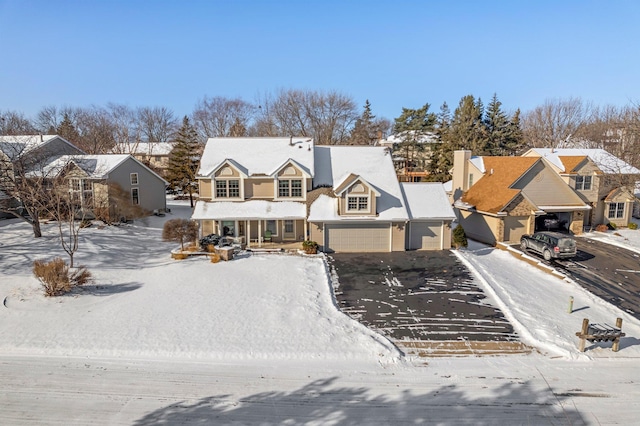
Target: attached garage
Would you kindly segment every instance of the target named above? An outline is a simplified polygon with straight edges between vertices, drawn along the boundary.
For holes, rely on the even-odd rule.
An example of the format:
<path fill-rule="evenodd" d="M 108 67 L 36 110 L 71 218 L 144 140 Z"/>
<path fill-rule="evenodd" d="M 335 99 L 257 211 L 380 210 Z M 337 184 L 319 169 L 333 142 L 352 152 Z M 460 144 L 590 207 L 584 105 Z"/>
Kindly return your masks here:
<path fill-rule="evenodd" d="M 443 244 L 442 231 L 443 225 L 442 221 L 413 221 L 410 223 L 409 236 L 409 250 L 439 250 L 443 249 Z"/>
<path fill-rule="evenodd" d="M 340 224 L 325 224 L 325 251 L 344 252 L 391 252 L 391 231 L 389 223 L 342 223 Z"/>

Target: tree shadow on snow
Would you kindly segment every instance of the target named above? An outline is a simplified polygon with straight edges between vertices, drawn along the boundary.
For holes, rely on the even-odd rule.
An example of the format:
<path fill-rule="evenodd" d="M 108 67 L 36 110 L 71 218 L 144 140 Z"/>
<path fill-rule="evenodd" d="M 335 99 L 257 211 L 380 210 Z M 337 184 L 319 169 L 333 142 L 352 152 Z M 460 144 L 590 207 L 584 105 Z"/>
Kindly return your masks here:
<path fill-rule="evenodd" d="M 142 287 L 142 283 L 133 282 L 128 283 L 114 284 L 104 284 L 86 285 L 81 288 L 83 292 L 95 296 L 107 296 L 134 291 Z"/>
<path fill-rule="evenodd" d="M 546 390 L 537 392 L 529 382 L 512 382 L 494 388 L 491 397 L 475 397 L 456 385 L 443 386 L 423 394 L 414 394 L 410 391 L 403 391 L 398 397 L 374 396 L 367 388 L 334 387 L 337 377 L 314 381 L 296 390 L 289 392 L 275 391 L 259 393 L 237 399 L 230 395 L 221 394 L 203 398 L 195 402 L 182 402 L 173 404 L 150 413 L 136 421 L 134 425 L 213 424 L 320 424 L 325 423 L 345 425 L 410 424 L 467 425 L 526 424 L 581 425 L 587 422 L 566 397 Z"/>

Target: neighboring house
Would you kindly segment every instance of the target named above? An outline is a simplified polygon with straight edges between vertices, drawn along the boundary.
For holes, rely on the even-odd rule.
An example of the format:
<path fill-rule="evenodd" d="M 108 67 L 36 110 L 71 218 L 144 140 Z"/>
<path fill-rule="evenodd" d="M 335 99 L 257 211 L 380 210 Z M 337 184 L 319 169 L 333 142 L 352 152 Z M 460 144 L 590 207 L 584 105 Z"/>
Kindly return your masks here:
<path fill-rule="evenodd" d="M 468 237 L 490 244 L 498 242 L 517 242 L 522 235 L 553 227 L 559 227 L 577 234 L 582 232 L 585 215 L 589 214 L 591 208 L 553 169 L 549 163 L 540 157 L 472 157 L 470 151 L 455 151 L 451 194 L 459 223 L 463 226 Z"/>
<path fill-rule="evenodd" d="M 590 213 L 585 216 L 584 225 L 594 227 L 599 224 L 613 223 L 617 226 L 627 226 L 631 219 L 637 199 L 634 193 L 636 181 L 640 180 L 640 170 L 602 149 L 557 148 L 553 149 L 533 148 L 522 155 L 526 157 L 542 157 L 549 163 L 554 171 L 572 188 L 577 192 L 584 202 L 592 207 Z"/>
<path fill-rule="evenodd" d="M 144 164 L 148 166 L 165 179 L 169 162 L 169 155 L 173 147 L 173 143 L 163 142 L 136 142 L 138 143 L 133 143 L 116 146 L 115 151 L 122 153 L 128 153 Z"/>
<path fill-rule="evenodd" d="M 33 161 L 43 161 L 55 157 L 63 155 L 73 155 L 84 154 L 84 152 L 62 137 L 57 135 L 18 135 L 14 136 L 0 136 L 0 150 L 13 161 L 15 161 L 26 156 L 33 158 Z"/>
<path fill-rule="evenodd" d="M 0 136 L 0 202 L 5 208 L 16 209 L 20 207 L 21 202 L 11 196 L 15 175 L 14 170 L 20 169 L 20 175 L 43 167 L 54 159 L 63 155 L 79 155 L 85 153 L 65 139 L 57 135 L 14 135 L 12 136 Z M 0 212 L 0 217 L 14 217 L 10 213 Z"/>
<path fill-rule="evenodd" d="M 435 145 L 441 143 L 435 133 L 427 133 L 416 138 L 418 149 L 407 152 L 402 149 L 401 145 L 405 140 L 403 134 L 396 135 L 392 135 L 386 139 L 382 139 L 376 142 L 376 146 L 386 147 L 390 149 L 393 154 L 393 162 L 399 182 L 419 182 L 426 178 L 428 174 L 427 167 L 431 159 L 432 154 Z"/>
<path fill-rule="evenodd" d="M 104 155 L 88 155 L 62 156 L 49 163 L 43 171 L 48 176 L 58 176 L 62 174 L 69 183 L 68 190 L 85 210 L 98 218 L 114 221 L 129 218 L 134 211 L 143 214 L 157 213 L 166 211 L 166 188 L 168 183 L 152 170 L 130 155 L 124 154 L 106 154 Z"/>
<path fill-rule="evenodd" d="M 389 151 L 382 147 L 316 146 L 309 138 L 210 138 L 205 148 L 198 173 L 200 199 L 196 205 L 192 218 L 199 221 L 202 235 L 213 233 L 234 237 L 244 241 L 249 247 L 261 246 L 265 239 L 275 242 L 293 242 L 308 239 L 318 242 L 322 251 L 365 252 L 377 251 L 384 252 L 407 250 L 410 241 L 417 249 L 449 248 L 451 236 L 447 234 L 451 217 L 434 210 L 438 217 L 429 218 L 422 200 L 416 201 L 416 235 L 421 232 L 435 241 L 425 241 L 422 236 L 410 240 L 408 231 L 411 220 L 405 196 L 397 180 Z M 420 195 L 411 187 L 409 199 L 414 200 Z M 430 196 L 431 192 L 425 188 L 424 196 Z"/>

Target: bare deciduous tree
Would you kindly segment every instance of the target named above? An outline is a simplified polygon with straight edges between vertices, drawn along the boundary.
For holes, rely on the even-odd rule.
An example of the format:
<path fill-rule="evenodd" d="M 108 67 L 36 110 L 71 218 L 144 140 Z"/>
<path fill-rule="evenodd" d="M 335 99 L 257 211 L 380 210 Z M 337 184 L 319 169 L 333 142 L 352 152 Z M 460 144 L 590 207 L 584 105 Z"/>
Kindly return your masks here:
<path fill-rule="evenodd" d="M 23 135 L 36 133 L 36 130 L 30 120 L 25 117 L 23 113 L 15 111 L 0 111 L 0 135 Z"/>
<path fill-rule="evenodd" d="M 326 92 L 295 90 L 291 89 L 278 91 L 275 96 L 265 95 L 259 101 L 258 116 L 251 131 L 254 136 L 305 136 L 314 138 L 317 144 L 326 145 L 344 144 L 348 141 L 350 128 L 358 117 L 357 107 L 352 98 L 334 91 Z"/>
<path fill-rule="evenodd" d="M 70 184 L 63 174 L 58 174 L 50 179 L 49 202 L 46 209 L 48 216 L 56 222 L 61 245 L 63 249 L 69 256 L 69 267 L 74 268 L 74 256 L 79 246 L 79 235 L 81 230 L 85 225 L 85 221 L 88 211 L 74 195 L 70 190 Z"/>
<path fill-rule="evenodd" d="M 0 154 L 0 211 L 12 215 L 25 221 L 32 226 L 34 237 L 41 237 L 40 218 L 48 206 L 49 200 L 48 193 L 50 189 L 47 172 L 45 168 L 51 158 L 50 154 L 41 152 L 34 152 L 33 147 L 27 139 L 10 142 L 4 142 Z"/>
<path fill-rule="evenodd" d="M 114 141 L 114 146 L 111 152 L 116 153 L 123 153 L 130 154 L 136 151 L 140 140 L 140 136 L 136 124 L 136 115 L 135 111 L 125 105 L 120 104 L 108 103 L 107 108 L 114 131 L 113 135 Z"/>
<path fill-rule="evenodd" d="M 544 104 L 535 108 L 522 116 L 522 125 L 525 144 L 531 147 L 545 147 L 549 148 L 558 147 L 563 147 L 569 140 L 577 135 L 588 119 L 593 107 L 590 103 L 585 103 L 579 98 L 570 98 L 565 100 L 559 99 L 552 99 L 546 100 Z"/>
<path fill-rule="evenodd" d="M 169 219 L 164 225 L 162 235 L 163 241 L 178 242 L 181 244 L 181 250 L 184 250 L 184 241 L 195 241 L 198 235 L 198 225 L 195 221 L 187 219 Z"/>
<path fill-rule="evenodd" d="M 245 136 L 255 112 L 255 106 L 238 98 L 232 99 L 221 97 L 205 97 L 197 103 L 192 115 L 194 123 L 202 142 L 211 137 L 238 137 Z"/>
<path fill-rule="evenodd" d="M 177 129 L 178 124 L 173 112 L 169 109 L 165 107 L 140 107 L 137 111 L 137 130 L 143 140 L 147 142 L 169 142 Z"/>

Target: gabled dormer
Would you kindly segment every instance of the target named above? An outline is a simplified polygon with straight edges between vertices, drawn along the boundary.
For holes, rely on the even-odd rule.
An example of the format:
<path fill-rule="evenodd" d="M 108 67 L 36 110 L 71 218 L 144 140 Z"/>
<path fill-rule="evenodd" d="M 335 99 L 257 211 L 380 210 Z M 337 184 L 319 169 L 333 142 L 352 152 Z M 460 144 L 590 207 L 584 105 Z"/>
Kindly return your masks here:
<path fill-rule="evenodd" d="M 359 175 L 354 174 L 350 174 L 334 187 L 334 191 L 338 199 L 338 214 L 342 216 L 376 216 L 376 201 L 380 194 L 372 185 Z"/>
<path fill-rule="evenodd" d="M 311 176 L 301 165 L 292 159 L 288 159 L 272 173 L 274 180 L 274 192 L 273 199 L 280 201 L 302 201 L 306 200 L 306 194 L 311 182 Z"/>
<path fill-rule="evenodd" d="M 209 190 L 212 200 L 225 201 L 239 201 L 244 200 L 244 180 L 248 177 L 241 165 L 231 159 L 226 159 L 213 169 L 210 176 Z M 207 185 L 206 180 L 201 181 L 201 189 Z"/>

